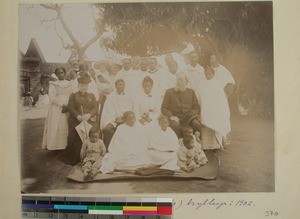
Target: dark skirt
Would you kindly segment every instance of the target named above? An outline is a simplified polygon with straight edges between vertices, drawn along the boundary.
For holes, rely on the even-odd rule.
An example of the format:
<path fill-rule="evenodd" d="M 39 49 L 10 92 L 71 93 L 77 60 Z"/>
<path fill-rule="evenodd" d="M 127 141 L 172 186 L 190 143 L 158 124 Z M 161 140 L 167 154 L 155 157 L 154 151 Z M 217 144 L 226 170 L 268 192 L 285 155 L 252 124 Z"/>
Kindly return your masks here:
<path fill-rule="evenodd" d="M 75 129 L 76 126 L 80 124 L 80 122 L 76 119 L 71 116 L 68 119 L 69 132 L 68 133 L 68 144 L 65 150 L 58 156 L 58 160 L 68 165 L 75 165 L 80 162 L 80 153 L 82 145 L 82 142 L 76 130 Z"/>

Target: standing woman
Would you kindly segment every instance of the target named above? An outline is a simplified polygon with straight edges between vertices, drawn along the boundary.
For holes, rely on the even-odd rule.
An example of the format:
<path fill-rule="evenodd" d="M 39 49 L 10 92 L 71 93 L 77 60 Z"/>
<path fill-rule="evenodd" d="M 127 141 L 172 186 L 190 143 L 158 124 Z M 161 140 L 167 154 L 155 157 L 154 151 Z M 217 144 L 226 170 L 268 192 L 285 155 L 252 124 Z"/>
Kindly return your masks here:
<path fill-rule="evenodd" d="M 231 130 L 230 121 L 230 115 L 229 108 L 223 85 L 215 77 L 215 72 L 213 68 L 208 67 L 205 72 L 206 79 L 201 82 L 196 93 L 201 109 L 200 118 L 201 116 L 201 133 L 202 149 L 206 150 L 209 149 L 223 149 L 223 140 L 226 136 Z"/>
<path fill-rule="evenodd" d="M 50 81 L 49 89 L 49 93 L 50 103 L 48 113 L 45 124 L 43 139 L 42 145 L 42 149 L 53 150 L 62 150 L 66 148 L 67 144 L 68 129 L 67 116 L 67 106 L 71 90 L 70 85 L 70 81 L 65 80 L 66 72 L 65 68 L 56 68 L 55 74 L 58 80 L 54 81 Z"/>
<path fill-rule="evenodd" d="M 79 91 L 75 93 L 72 93 L 69 99 L 68 106 L 69 113 L 68 124 L 69 128 L 68 137 L 68 144 L 66 148 L 63 153 L 59 155 L 58 159 L 66 164 L 70 165 L 74 165 L 80 162 L 80 153 L 82 145 L 82 141 L 75 128 L 79 124 L 84 121 L 88 121 L 90 124 L 95 125 L 91 120 L 95 121 L 94 118 L 97 113 L 97 103 L 94 95 L 90 93 L 87 93 L 88 87 L 91 80 L 89 74 L 85 74 L 75 79 L 78 80 L 78 87 Z"/>

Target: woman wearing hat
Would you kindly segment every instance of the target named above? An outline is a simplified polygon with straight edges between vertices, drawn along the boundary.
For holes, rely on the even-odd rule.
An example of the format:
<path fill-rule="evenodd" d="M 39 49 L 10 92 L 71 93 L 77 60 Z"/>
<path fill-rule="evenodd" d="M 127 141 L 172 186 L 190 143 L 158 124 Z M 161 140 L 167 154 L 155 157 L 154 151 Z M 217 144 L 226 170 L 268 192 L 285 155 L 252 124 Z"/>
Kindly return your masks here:
<path fill-rule="evenodd" d="M 78 92 L 72 93 L 69 99 L 68 106 L 69 113 L 68 124 L 69 128 L 68 137 L 68 144 L 66 148 L 63 153 L 59 155 L 58 159 L 66 164 L 70 165 L 74 165 L 80 162 L 80 154 L 82 142 L 80 137 L 75 129 L 75 127 L 81 123 L 81 122 L 86 121 L 93 125 L 94 125 L 93 118 L 97 113 L 97 103 L 94 95 L 87 92 L 89 83 L 91 82 L 91 78 L 87 73 L 82 76 L 77 78 L 78 84 Z"/>

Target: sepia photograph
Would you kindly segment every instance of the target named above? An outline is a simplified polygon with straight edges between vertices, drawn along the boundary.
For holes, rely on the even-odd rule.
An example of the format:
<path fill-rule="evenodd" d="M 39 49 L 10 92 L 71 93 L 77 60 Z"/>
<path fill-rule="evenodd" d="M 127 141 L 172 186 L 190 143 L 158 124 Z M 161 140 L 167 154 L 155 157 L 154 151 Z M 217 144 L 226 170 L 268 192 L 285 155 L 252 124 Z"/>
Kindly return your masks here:
<path fill-rule="evenodd" d="M 17 71 L 19 79 L 19 112 L 21 183 L 21 193 L 26 194 L 43 193 L 78 194 L 182 193 L 259 192 L 275 192 L 274 91 L 273 10 L 272 1 L 248 2 L 234 2 L 114 3 L 34 4 L 19 4 L 19 26 L 18 30 L 19 64 Z"/>

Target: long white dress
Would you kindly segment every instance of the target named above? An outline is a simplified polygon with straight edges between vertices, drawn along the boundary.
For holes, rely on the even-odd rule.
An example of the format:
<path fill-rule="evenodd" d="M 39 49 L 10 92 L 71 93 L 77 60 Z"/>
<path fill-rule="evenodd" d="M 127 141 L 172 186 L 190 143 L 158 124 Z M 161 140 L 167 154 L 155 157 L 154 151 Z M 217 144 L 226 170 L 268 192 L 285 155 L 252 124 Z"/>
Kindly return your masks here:
<path fill-rule="evenodd" d="M 146 130 L 148 141 L 148 154 L 150 159 L 151 165 L 161 165 L 161 169 L 177 170 L 180 169 L 177 165 L 177 153 L 180 146 L 179 145 L 177 136 L 173 130 L 169 127 L 164 131 L 162 130 L 157 121 L 154 121 L 146 126 Z"/>
<path fill-rule="evenodd" d="M 138 169 L 136 168 L 144 167 L 150 164 L 149 158 L 147 154 L 147 143 L 145 134 L 142 124 L 141 126 L 137 121 L 134 126 L 131 127 L 125 124 L 119 125 L 109 145 L 108 149 L 108 153 L 104 156 L 102 161 L 102 165 L 99 172 L 106 173 L 110 173 L 116 170 L 127 171 L 132 171 Z"/>
<path fill-rule="evenodd" d="M 48 113 L 45 124 L 43 139 L 42 144 L 42 149 L 55 150 L 60 150 L 65 149 L 67 145 L 68 129 L 67 117 L 67 113 L 62 113 L 62 106 L 68 104 L 69 97 L 71 92 L 70 81 L 65 80 L 59 81 L 50 81 L 49 92 L 50 103 Z"/>
<path fill-rule="evenodd" d="M 226 135 L 231 131 L 230 122 L 230 113 L 228 104 L 226 96 L 222 86 L 216 78 L 211 79 L 202 81 L 196 93 L 201 110 L 201 123 L 205 126 L 213 130 L 217 139 L 219 143 L 219 148 L 222 148 L 222 137 L 226 137 Z M 207 148 L 207 146 L 203 141 L 203 149 L 219 149 L 217 148 Z"/>

